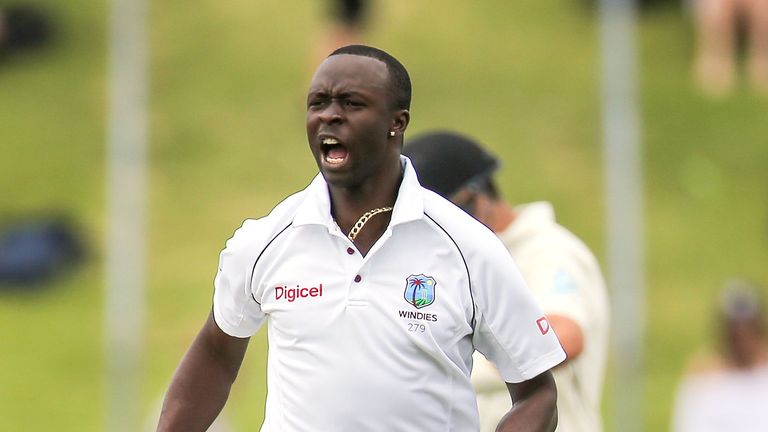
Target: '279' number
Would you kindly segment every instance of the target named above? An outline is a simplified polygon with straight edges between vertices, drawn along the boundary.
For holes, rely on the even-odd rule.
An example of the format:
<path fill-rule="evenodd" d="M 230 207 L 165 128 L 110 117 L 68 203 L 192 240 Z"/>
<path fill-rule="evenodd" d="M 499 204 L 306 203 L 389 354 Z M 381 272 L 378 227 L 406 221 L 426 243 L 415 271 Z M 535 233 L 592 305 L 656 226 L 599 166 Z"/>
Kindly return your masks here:
<path fill-rule="evenodd" d="M 418 332 L 422 333 L 425 332 L 426 328 L 425 324 L 419 323 L 408 323 L 408 331 L 411 332 Z"/>

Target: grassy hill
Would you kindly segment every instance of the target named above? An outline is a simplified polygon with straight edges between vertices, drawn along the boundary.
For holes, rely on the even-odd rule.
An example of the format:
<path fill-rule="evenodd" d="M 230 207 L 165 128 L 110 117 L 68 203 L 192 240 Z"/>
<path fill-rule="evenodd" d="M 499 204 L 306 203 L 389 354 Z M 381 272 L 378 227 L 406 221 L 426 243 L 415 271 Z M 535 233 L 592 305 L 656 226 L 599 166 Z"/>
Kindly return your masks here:
<path fill-rule="evenodd" d="M 177 363 L 208 312 L 218 253 L 243 218 L 263 215 L 284 196 L 306 185 L 317 170 L 305 145 L 303 100 L 311 71 L 312 44 L 323 32 L 324 13 L 319 1 L 297 0 L 288 4 L 240 0 L 193 3 L 170 0 L 151 3 L 151 113 L 148 317 L 143 378 L 146 413 L 150 417 Z M 0 295 L 0 430 L 99 430 L 103 422 L 103 362 L 102 323 L 105 192 L 107 2 L 91 0 L 41 1 L 57 18 L 60 36 L 50 50 L 0 62 L 0 211 L 3 215 L 58 210 L 71 214 L 84 229 L 94 251 L 88 265 L 41 293 Z M 458 128 L 489 144 L 505 160 L 500 179 L 503 193 L 516 203 L 545 198 L 555 203 L 560 221 L 586 240 L 601 257 L 604 246 L 596 15 L 582 2 L 525 0 L 472 2 L 378 1 L 368 41 L 392 52 L 408 66 L 415 87 L 410 134 L 435 128 Z M 689 354 L 712 338 L 711 314 L 714 295 L 727 277 L 740 274 L 768 285 L 767 208 L 768 124 L 764 121 L 768 104 L 741 87 L 733 96 L 717 101 L 702 97 L 691 84 L 689 71 L 693 42 L 688 18 L 672 8 L 644 12 L 639 24 L 640 88 L 646 182 L 648 266 L 648 316 L 645 414 L 648 430 L 666 430 L 677 380 Z M 253 342 L 227 412 L 235 424 L 255 428 L 263 410 L 266 344 L 261 333 Z"/>

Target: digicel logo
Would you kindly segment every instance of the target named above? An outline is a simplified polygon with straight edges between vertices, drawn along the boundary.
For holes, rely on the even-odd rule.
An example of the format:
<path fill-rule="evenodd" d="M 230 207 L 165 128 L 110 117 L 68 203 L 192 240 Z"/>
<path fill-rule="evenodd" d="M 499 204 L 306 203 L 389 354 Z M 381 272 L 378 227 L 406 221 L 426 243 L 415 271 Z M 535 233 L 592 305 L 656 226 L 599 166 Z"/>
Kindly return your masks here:
<path fill-rule="evenodd" d="M 292 302 L 299 298 L 316 297 L 321 297 L 323 294 L 323 286 L 321 282 L 318 287 L 301 287 L 298 285 L 294 288 L 289 288 L 285 286 L 279 286 L 275 287 L 275 300 L 287 299 L 288 302 Z"/>

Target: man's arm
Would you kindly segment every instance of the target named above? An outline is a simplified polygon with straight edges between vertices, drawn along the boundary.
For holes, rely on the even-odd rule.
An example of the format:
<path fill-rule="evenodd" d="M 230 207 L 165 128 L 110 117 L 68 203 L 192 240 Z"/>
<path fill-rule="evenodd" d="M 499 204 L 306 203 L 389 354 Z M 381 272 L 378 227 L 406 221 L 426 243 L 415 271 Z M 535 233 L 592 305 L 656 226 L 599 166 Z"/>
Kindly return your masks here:
<path fill-rule="evenodd" d="M 547 319 L 557 335 L 561 345 L 567 356 L 566 362 L 573 360 L 579 356 L 582 352 L 584 347 L 584 336 L 581 326 L 574 320 L 564 315 L 552 314 L 547 314 Z"/>
<path fill-rule="evenodd" d="M 162 432 L 184 431 L 183 432 L 205 431 L 215 419 L 225 404 L 232 384 L 236 377 L 245 354 L 249 339 L 232 337 L 223 332 L 215 322 L 211 312 L 206 322 L 182 360 L 180 365 L 173 377 L 164 401 L 157 431 Z"/>
<path fill-rule="evenodd" d="M 551 372 L 547 371 L 531 379 L 520 383 L 506 383 L 513 405 L 510 411 L 503 417 L 496 430 L 498 432 L 553 432 L 557 425 L 557 409 L 556 405 L 557 397 L 556 385 Z"/>

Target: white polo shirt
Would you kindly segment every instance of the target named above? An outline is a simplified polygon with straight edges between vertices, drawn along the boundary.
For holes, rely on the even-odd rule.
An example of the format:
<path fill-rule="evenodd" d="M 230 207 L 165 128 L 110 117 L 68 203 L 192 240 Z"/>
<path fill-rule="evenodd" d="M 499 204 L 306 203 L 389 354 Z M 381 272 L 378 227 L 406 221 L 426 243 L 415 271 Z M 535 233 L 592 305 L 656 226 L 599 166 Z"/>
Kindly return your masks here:
<path fill-rule="evenodd" d="M 565 316 L 577 323 L 582 331 L 585 345 L 580 355 L 557 368 L 553 372 L 558 391 L 558 432 L 598 432 L 602 430 L 600 407 L 607 352 L 609 321 L 609 307 L 607 291 L 598 262 L 586 245 L 573 234 L 556 222 L 554 211 L 550 203 L 538 202 L 515 207 L 517 218 L 506 230 L 498 234 L 508 250 L 545 313 Z M 477 356 L 472 380 L 477 389 L 483 432 L 495 430 L 495 425 L 508 409 L 508 393 L 493 366 Z"/>
<path fill-rule="evenodd" d="M 685 376 L 679 387 L 673 417 L 672 432 L 768 431 L 768 364 L 764 364 L 751 369 L 728 369 L 699 372 Z"/>
<path fill-rule="evenodd" d="M 405 170 L 389 227 L 364 258 L 338 227 L 330 213 L 328 186 L 319 174 L 306 189 L 284 200 L 265 218 L 244 221 L 221 254 L 214 295 L 214 317 L 221 330 L 235 337 L 250 337 L 266 319 L 269 328 L 268 391 L 263 431 L 476 431 L 479 426 L 475 395 L 469 380 L 474 349 L 482 352 L 496 364 L 506 382 L 528 380 L 562 362 L 566 358 L 553 331 L 541 332 L 542 314 L 507 252 L 495 235 L 455 206 L 419 185 L 409 160 L 402 158 Z"/>

